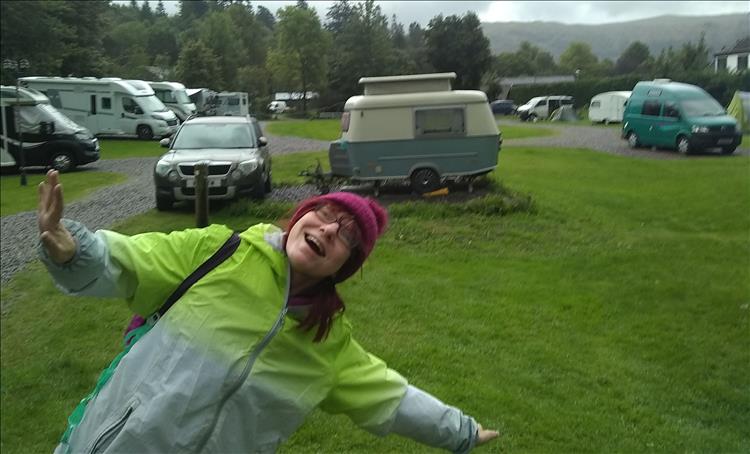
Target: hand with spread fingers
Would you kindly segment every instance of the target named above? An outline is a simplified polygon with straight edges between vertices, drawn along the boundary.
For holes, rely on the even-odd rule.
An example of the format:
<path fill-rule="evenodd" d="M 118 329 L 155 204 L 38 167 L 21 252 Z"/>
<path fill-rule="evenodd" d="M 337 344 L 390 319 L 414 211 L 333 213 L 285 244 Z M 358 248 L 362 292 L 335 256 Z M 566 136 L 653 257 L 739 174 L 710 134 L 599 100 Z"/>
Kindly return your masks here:
<path fill-rule="evenodd" d="M 488 430 L 483 428 L 481 424 L 478 424 L 478 436 L 476 446 L 479 446 L 484 444 L 499 436 L 499 432 L 494 430 Z"/>
<path fill-rule="evenodd" d="M 64 206 L 62 186 L 59 182 L 59 173 L 54 170 L 49 170 L 46 175 L 45 181 L 39 184 L 38 189 L 39 202 L 38 203 L 37 218 L 41 241 L 50 257 L 55 262 L 59 264 L 66 263 L 74 257 L 76 250 L 76 243 L 70 233 L 64 226 L 61 221 Z"/>

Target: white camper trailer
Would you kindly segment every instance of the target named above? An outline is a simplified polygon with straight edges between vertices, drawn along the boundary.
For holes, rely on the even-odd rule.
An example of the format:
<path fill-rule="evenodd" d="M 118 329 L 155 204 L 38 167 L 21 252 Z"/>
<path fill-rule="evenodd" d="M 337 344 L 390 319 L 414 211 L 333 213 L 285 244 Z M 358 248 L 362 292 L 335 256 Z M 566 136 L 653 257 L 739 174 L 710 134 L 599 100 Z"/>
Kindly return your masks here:
<path fill-rule="evenodd" d="M 196 113 L 196 105 L 189 97 L 184 85 L 176 82 L 161 81 L 159 82 L 147 82 L 154 91 L 156 97 L 166 105 L 170 109 L 171 109 L 182 123 L 190 116 Z"/>
<path fill-rule="evenodd" d="M 245 116 L 249 115 L 249 106 L 248 93 L 244 92 L 218 92 L 215 97 L 215 115 L 228 115 Z"/>
<path fill-rule="evenodd" d="M 622 122 L 624 110 L 624 106 L 631 94 L 631 91 L 612 91 L 598 94 L 591 99 L 588 115 L 591 122 L 596 123 L 601 122 L 608 124 L 611 122 Z"/>
<path fill-rule="evenodd" d="M 52 105 L 74 121 L 84 126 L 96 135 L 119 135 L 136 136 L 142 139 L 171 136 L 176 130 L 178 123 L 177 117 L 155 96 L 152 88 L 145 82 L 138 80 L 125 80 L 118 78 L 100 78 L 86 77 L 82 78 L 62 77 L 25 77 L 19 79 L 21 86 L 39 90 L 49 98 Z"/>

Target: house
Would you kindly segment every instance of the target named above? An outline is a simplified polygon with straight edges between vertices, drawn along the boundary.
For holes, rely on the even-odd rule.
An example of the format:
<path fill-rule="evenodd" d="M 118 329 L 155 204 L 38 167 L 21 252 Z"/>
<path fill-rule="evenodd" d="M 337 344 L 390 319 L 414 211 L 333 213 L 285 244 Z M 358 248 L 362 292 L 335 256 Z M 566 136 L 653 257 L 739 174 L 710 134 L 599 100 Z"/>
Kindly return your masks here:
<path fill-rule="evenodd" d="M 725 71 L 730 72 L 747 71 L 750 67 L 748 56 L 750 55 L 750 35 L 736 42 L 734 47 L 730 49 L 722 48 L 720 52 L 714 54 L 714 62 L 713 64 L 715 72 Z"/>

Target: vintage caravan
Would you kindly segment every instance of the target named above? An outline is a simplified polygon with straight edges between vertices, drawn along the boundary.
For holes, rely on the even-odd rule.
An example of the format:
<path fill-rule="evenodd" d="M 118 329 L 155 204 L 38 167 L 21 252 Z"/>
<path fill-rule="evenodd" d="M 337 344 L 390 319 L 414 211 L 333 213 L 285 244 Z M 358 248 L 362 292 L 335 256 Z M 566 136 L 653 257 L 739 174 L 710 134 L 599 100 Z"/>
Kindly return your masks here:
<path fill-rule="evenodd" d="M 220 92 L 215 95 L 214 101 L 215 107 L 215 115 L 230 115 L 245 116 L 249 115 L 249 109 L 250 105 L 247 92 Z"/>
<path fill-rule="evenodd" d="M 658 79 L 651 81 L 641 81 L 636 84 L 626 105 L 621 133 L 621 137 L 628 140 L 630 148 L 645 146 L 672 148 L 683 154 L 687 154 L 717 148 L 724 154 L 732 154 L 742 142 L 742 130 L 736 119 L 728 114 L 720 104 L 709 94 L 698 86 L 675 82 L 668 79 Z"/>
<path fill-rule="evenodd" d="M 184 85 L 176 82 L 161 81 L 159 82 L 147 82 L 154 91 L 156 97 L 170 109 L 173 111 L 180 121 L 184 121 L 190 116 L 196 113 L 196 105 L 189 97 Z"/>
<path fill-rule="evenodd" d="M 589 107 L 588 117 L 591 122 L 608 124 L 611 122 L 622 122 L 626 102 L 631 95 L 631 91 L 612 91 L 598 94 L 592 98 Z"/>
<path fill-rule="evenodd" d="M 451 90 L 451 81 L 456 77 L 455 73 L 431 74 L 360 78 L 359 83 L 364 86 L 364 95 L 350 97 L 344 107 L 341 138 L 331 143 L 328 151 L 332 176 L 345 178 L 353 182 L 374 182 L 376 186 L 387 180 L 408 180 L 417 193 L 426 193 L 438 189 L 443 181 L 451 179 L 470 179 L 492 171 L 497 165 L 501 137 L 485 94 L 480 91 Z"/>
<path fill-rule="evenodd" d="M 145 82 L 138 80 L 125 80 L 118 78 L 99 78 L 87 77 L 81 78 L 65 77 L 25 77 L 20 79 L 21 86 L 35 89 L 45 94 L 50 100 L 51 104 L 75 122 L 84 126 L 96 135 L 119 135 L 136 136 L 142 139 L 170 136 L 177 130 L 178 118 L 155 96 L 152 88 Z"/>
<path fill-rule="evenodd" d="M 100 156 L 100 149 L 98 141 L 88 130 L 72 121 L 52 106 L 45 95 L 35 90 L 5 86 L 0 88 L 0 111 L 2 127 L 2 134 L 0 138 L 0 162 L 3 168 L 12 168 L 22 165 L 26 167 L 50 167 L 63 172 L 68 171 L 79 165 L 83 165 L 98 160 Z M 20 152 L 21 143 L 24 151 L 22 159 Z"/>

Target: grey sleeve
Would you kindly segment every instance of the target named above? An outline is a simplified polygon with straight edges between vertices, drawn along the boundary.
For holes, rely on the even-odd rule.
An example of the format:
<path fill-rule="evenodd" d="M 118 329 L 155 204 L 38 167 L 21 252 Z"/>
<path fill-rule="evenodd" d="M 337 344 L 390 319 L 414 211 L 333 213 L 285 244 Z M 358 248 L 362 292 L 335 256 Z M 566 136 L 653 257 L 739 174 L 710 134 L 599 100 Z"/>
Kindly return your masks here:
<path fill-rule="evenodd" d="M 408 437 L 424 444 L 462 454 L 470 452 L 476 444 L 478 428 L 475 420 L 471 417 L 462 413 L 459 409 L 445 404 L 431 395 L 415 387 L 409 385 L 406 392 L 397 410 L 390 431 L 397 434 Z"/>
<path fill-rule="evenodd" d="M 134 286 L 130 284 L 119 266 L 111 260 L 107 244 L 101 232 L 93 233 L 81 223 L 67 219 L 62 219 L 63 224 L 69 231 L 76 242 L 76 251 L 74 257 L 64 264 L 58 264 L 52 261 L 40 239 L 37 245 L 38 256 L 46 267 L 58 288 L 66 294 L 77 295 L 126 298 L 132 295 Z"/>

